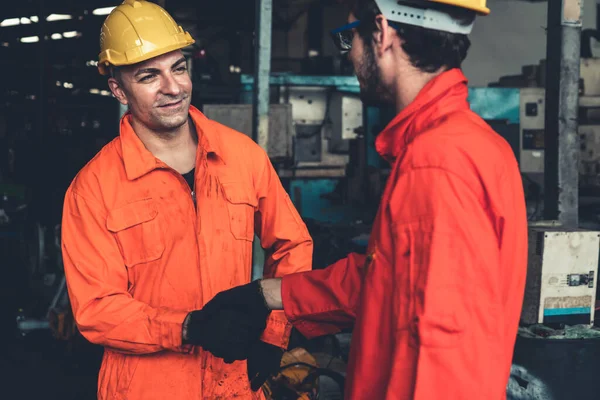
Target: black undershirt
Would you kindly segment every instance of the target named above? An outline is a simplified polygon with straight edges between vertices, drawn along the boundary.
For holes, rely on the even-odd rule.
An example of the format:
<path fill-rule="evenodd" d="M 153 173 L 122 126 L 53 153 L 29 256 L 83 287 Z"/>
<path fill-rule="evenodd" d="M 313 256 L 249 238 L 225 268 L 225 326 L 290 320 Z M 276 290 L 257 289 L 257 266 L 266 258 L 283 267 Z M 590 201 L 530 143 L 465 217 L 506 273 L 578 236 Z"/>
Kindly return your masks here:
<path fill-rule="evenodd" d="M 194 176 L 195 168 L 192 169 L 192 170 L 187 173 L 183 174 L 182 175 L 190 187 L 190 188 L 193 192 L 194 188 Z"/>

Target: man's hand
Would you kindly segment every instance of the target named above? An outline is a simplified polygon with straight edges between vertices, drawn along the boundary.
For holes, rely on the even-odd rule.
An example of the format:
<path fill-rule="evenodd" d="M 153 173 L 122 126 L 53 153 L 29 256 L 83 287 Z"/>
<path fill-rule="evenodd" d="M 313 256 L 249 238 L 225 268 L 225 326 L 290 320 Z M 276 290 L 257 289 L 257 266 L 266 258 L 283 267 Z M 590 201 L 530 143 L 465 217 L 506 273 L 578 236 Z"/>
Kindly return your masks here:
<path fill-rule="evenodd" d="M 197 345 L 210 352 L 217 357 L 223 358 L 226 363 L 231 363 L 237 360 L 243 360 L 248 358 L 252 344 L 258 341 L 266 325 L 266 319 L 262 324 L 251 317 L 230 308 L 223 308 L 217 313 L 211 314 L 204 309 L 190 312 L 182 327 L 183 343 Z"/>
<path fill-rule="evenodd" d="M 270 311 L 263 296 L 260 281 L 255 281 L 248 284 L 236 287 L 219 293 L 200 310 L 191 312 L 184 323 L 182 329 L 182 335 L 185 343 L 195 344 L 230 363 L 236 360 L 247 359 L 252 345 L 259 341 L 260 336 L 266 327 L 266 321 Z"/>
<path fill-rule="evenodd" d="M 203 311 L 208 315 L 215 315 L 224 309 L 233 309 L 244 313 L 255 321 L 259 325 L 263 326 L 263 331 L 267 318 L 271 311 L 263 295 L 263 291 L 261 281 L 257 280 L 245 285 L 238 286 L 228 290 L 219 293 L 203 307 Z"/>
<path fill-rule="evenodd" d="M 252 375 L 256 371 L 258 382 L 261 378 L 263 383 L 270 374 L 278 369 L 278 361 L 273 361 L 277 356 L 273 349 L 269 349 L 271 357 L 265 356 L 265 360 L 259 360 L 258 349 L 265 349 L 265 346 L 276 347 L 260 342 L 259 338 L 266 327 L 266 321 L 272 309 L 281 309 L 281 284 L 279 279 L 270 279 L 262 281 L 258 280 L 219 293 L 200 310 L 191 312 L 186 319 L 182 328 L 183 342 L 198 345 L 216 356 L 224 359 L 227 363 L 248 358 L 250 354 L 254 354 L 255 361 L 249 361 L 249 370 L 252 363 Z M 277 348 L 282 355 L 282 350 Z M 269 368 L 264 367 L 268 364 Z"/>

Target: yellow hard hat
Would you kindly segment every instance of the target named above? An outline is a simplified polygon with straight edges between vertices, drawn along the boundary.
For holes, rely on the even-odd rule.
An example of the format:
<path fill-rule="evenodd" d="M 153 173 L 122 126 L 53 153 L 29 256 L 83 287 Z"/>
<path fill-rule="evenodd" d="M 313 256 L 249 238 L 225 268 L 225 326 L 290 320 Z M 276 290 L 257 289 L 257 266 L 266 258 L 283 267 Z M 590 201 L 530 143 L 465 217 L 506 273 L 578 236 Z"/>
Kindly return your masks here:
<path fill-rule="evenodd" d="M 101 51 L 99 55 L 98 70 L 103 75 L 107 75 L 110 66 L 132 65 L 188 46 L 195 42 L 189 33 L 183 30 L 165 10 L 156 4 L 142 0 L 125 0 L 122 4 L 113 9 L 104 22 L 100 33 L 100 45 Z"/>
<path fill-rule="evenodd" d="M 486 4 L 486 0 L 429 0 L 436 2 L 450 5 L 475 11 L 480 14 L 484 15 L 488 15 L 490 12 L 489 8 L 487 8 Z"/>

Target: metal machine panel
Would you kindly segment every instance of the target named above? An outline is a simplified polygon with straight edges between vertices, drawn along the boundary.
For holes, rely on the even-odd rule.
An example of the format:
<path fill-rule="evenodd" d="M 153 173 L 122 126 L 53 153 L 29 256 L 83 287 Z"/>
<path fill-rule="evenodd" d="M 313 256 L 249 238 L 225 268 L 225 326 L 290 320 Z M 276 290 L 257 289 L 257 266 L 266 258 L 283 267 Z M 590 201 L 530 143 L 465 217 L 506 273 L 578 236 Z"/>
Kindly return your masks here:
<path fill-rule="evenodd" d="M 320 123 L 317 125 L 312 125 L 302 124 L 296 125 L 296 134 L 294 146 L 294 158 L 295 162 L 320 162 L 322 157 L 322 132 L 323 128 Z"/>
<path fill-rule="evenodd" d="M 292 107 L 288 104 L 271 104 L 269 114 L 269 130 L 268 151 L 269 157 L 289 157 L 292 151 L 292 138 L 293 134 Z M 249 136 L 252 136 L 252 104 L 206 104 L 203 108 L 203 113 L 209 118 Z"/>
<path fill-rule="evenodd" d="M 330 198 L 337 196 L 332 196 L 340 182 L 341 178 L 326 178 L 322 179 L 294 179 L 290 181 L 289 194 L 291 199 L 295 207 L 303 218 L 324 222 L 331 223 L 354 220 L 359 211 L 350 205 L 344 205 Z"/>
<path fill-rule="evenodd" d="M 583 182 L 589 185 L 600 185 L 600 125 L 580 125 L 578 129 L 580 137 L 580 142 L 581 146 L 579 171 L 582 178 Z"/>
<path fill-rule="evenodd" d="M 531 226 L 529 232 L 529 253 L 526 289 L 521 318 L 523 324 L 565 324 L 569 325 L 586 324 L 593 324 L 595 305 L 600 239 L 600 232 L 538 226 Z"/>
<path fill-rule="evenodd" d="M 324 87 L 313 87 L 297 86 L 293 87 L 282 88 L 282 97 L 279 103 L 287 103 L 292 105 L 292 112 L 293 120 L 298 124 L 321 124 L 327 116 L 331 95 L 332 89 Z"/>
<path fill-rule="evenodd" d="M 544 151 L 545 105 L 545 92 L 543 88 L 522 88 L 520 94 L 520 168 L 523 173 L 544 173 Z"/>
<path fill-rule="evenodd" d="M 582 58 L 580 61 L 580 79 L 583 83 L 583 88 L 581 95 L 586 96 L 600 96 L 600 59 L 596 58 Z"/>
<path fill-rule="evenodd" d="M 345 175 L 345 169 L 349 159 L 346 147 L 355 125 L 350 117 L 346 120 L 332 117 L 333 109 L 338 105 L 333 105 L 334 97 L 340 95 L 350 96 L 342 101 L 341 107 L 345 109 L 349 107 L 353 108 L 355 101 L 351 96 L 359 93 L 359 86 L 357 78 L 352 76 L 313 76 L 282 74 L 271 74 L 270 83 L 277 90 L 278 96 L 277 101 L 281 104 L 288 104 L 292 105 L 293 123 L 295 132 L 293 152 L 293 158 L 296 163 L 294 171 L 284 169 L 279 171 L 281 175 L 302 177 L 341 177 Z M 242 103 L 251 102 L 254 79 L 251 75 L 241 75 L 242 92 L 240 98 Z M 318 130 L 319 136 L 311 134 Z M 342 141 L 337 140 L 337 136 L 342 136 Z M 315 142 L 317 138 L 321 140 L 320 144 Z M 316 150 L 320 155 L 314 154 Z"/>
<path fill-rule="evenodd" d="M 337 154 L 331 151 L 329 143 L 331 134 L 327 134 L 336 123 L 332 117 L 333 100 L 338 94 L 335 88 L 330 86 L 317 87 L 313 86 L 281 86 L 279 90 L 279 102 L 283 104 L 290 104 L 292 108 L 293 123 L 295 127 L 294 159 L 298 168 L 296 175 L 301 175 L 301 170 L 309 167 L 311 176 L 320 176 L 324 174 L 328 176 L 343 176 L 345 166 L 348 161 L 348 154 Z M 319 172 L 319 168 L 324 170 Z"/>
<path fill-rule="evenodd" d="M 332 95 L 330 106 L 331 134 L 329 141 L 329 151 L 333 153 L 342 152 L 347 152 L 349 149 L 349 140 L 357 138 L 356 130 L 363 126 L 363 105 L 358 95 L 337 92 Z"/>

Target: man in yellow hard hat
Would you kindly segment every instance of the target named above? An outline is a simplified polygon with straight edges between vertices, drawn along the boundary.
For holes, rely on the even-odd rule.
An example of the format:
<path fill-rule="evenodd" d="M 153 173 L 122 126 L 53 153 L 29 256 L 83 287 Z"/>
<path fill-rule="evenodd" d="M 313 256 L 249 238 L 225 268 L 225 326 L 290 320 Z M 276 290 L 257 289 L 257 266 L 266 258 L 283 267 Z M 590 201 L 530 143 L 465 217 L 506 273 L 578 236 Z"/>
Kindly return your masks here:
<path fill-rule="evenodd" d="M 311 268 L 312 239 L 280 182 L 265 152 L 246 136 L 210 120 L 191 105 L 192 84 L 181 49 L 195 42 L 162 8 L 148 1 L 126 0 L 109 15 L 102 26 L 99 71 L 106 76 L 113 95 L 130 110 L 121 119 L 120 136 L 103 148 L 72 182 L 65 196 L 62 230 L 62 244 L 65 273 L 76 325 L 85 338 L 105 348 L 99 379 L 98 395 L 99 399 L 244 399 L 263 398 L 263 391 L 257 391 L 270 374 L 278 372 L 282 356 L 289 340 L 291 326 L 282 311 L 258 310 L 245 316 L 224 308 L 218 315 L 204 315 L 202 308 L 216 293 L 250 281 L 253 240 L 256 233 L 267 252 L 264 277 L 277 277 Z"/>
<path fill-rule="evenodd" d="M 467 81 L 460 68 L 470 45 L 468 37 L 477 14 L 487 14 L 486 0 L 353 0 L 347 25 L 332 32 L 337 44 L 353 63 L 364 102 L 394 106 L 397 114 L 376 139 L 379 154 L 391 164 L 391 171 L 373 228 L 366 255 L 352 254 L 327 268 L 260 282 L 264 299 L 257 299 L 247 285 L 221 293 L 205 306 L 206 312 L 238 307 L 241 316 L 250 314 L 252 309 L 283 309 L 296 328 L 307 337 L 336 333 L 343 328 L 353 327 L 345 394 L 347 399 L 358 400 L 410 399 L 423 400 L 505 399 L 522 304 L 527 268 L 527 223 L 525 203 L 519 167 L 510 146 L 469 108 Z"/>

